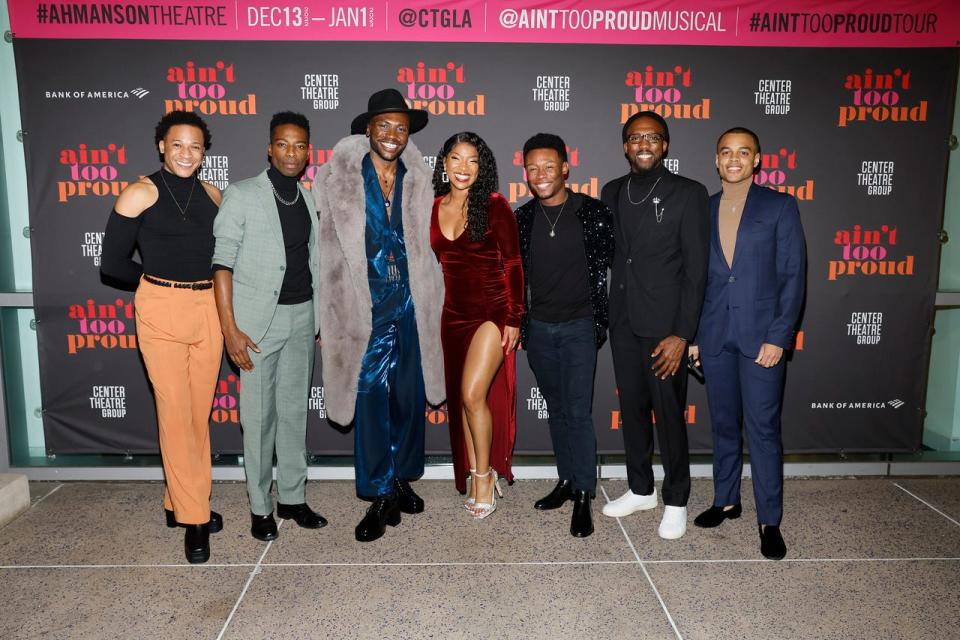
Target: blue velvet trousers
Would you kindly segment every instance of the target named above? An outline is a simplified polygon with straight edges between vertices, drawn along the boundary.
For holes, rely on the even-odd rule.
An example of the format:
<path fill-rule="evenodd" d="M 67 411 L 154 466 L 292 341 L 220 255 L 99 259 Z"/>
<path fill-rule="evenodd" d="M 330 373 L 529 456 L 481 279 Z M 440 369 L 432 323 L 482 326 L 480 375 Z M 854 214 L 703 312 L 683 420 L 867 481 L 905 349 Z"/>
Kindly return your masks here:
<path fill-rule="evenodd" d="M 373 326 L 367 350 L 362 361 L 358 385 L 355 424 L 355 476 L 358 495 L 369 498 L 387 495 L 393 492 L 394 479 L 411 480 L 419 478 L 424 471 L 424 425 L 425 395 L 418 336 L 412 298 L 407 283 L 370 279 L 373 303 L 372 318 Z"/>

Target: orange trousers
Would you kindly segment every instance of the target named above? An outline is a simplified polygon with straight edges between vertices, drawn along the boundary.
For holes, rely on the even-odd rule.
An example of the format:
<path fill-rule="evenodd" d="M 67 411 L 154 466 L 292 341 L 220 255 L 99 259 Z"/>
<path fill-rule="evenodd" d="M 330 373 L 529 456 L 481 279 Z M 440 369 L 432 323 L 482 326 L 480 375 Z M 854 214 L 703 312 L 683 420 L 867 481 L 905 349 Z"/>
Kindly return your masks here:
<path fill-rule="evenodd" d="M 222 357 L 223 340 L 216 308 L 213 289 L 195 290 L 160 286 L 141 280 L 135 296 L 135 303 L 138 344 L 154 391 L 158 420 L 160 448 L 165 478 L 164 507 L 173 511 L 180 524 L 203 524 L 210 520 L 211 464 L 209 420 Z"/>

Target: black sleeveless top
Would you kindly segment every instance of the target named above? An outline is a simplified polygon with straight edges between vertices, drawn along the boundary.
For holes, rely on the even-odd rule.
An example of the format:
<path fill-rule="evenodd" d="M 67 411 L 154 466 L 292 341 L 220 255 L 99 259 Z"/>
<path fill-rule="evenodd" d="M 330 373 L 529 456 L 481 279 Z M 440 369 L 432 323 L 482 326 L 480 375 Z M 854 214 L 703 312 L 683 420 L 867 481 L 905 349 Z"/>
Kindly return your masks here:
<path fill-rule="evenodd" d="M 162 169 L 148 177 L 158 189 L 158 200 L 135 218 L 129 218 L 113 212 L 108 223 L 103 245 L 101 270 L 107 275 L 124 281 L 136 280 L 140 272 L 163 279 L 187 282 L 212 279 L 211 265 L 214 248 L 213 224 L 218 208 L 196 177 L 182 178 Z M 142 266 L 130 259 L 134 245 L 138 246 L 142 261 Z"/>

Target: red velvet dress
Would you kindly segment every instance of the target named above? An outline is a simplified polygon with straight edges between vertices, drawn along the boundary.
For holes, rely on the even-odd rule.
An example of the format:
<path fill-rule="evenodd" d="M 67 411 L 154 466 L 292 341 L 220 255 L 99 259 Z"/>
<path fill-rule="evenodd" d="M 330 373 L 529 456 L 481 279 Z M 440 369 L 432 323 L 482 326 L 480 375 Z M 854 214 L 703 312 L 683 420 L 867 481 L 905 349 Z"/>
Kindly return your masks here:
<path fill-rule="evenodd" d="M 453 240 L 446 238 L 440 230 L 438 216 L 440 197 L 435 200 L 431 221 L 431 245 L 437 256 L 444 274 L 446 292 L 441 321 L 441 340 L 443 348 L 447 394 L 447 412 L 457 491 L 465 492 L 469 466 L 462 419 L 461 388 L 463 365 L 474 333 L 485 321 L 492 321 L 502 332 L 505 325 L 519 327 L 523 312 L 523 277 L 516 220 L 507 201 L 501 194 L 491 194 L 488 215 L 488 231 L 483 242 L 473 242 L 466 230 Z M 513 480 L 511 464 L 516 434 L 516 372 L 514 351 L 506 357 L 491 386 L 487 400 L 493 416 L 493 434 L 490 461 L 497 472 L 509 482 Z"/>

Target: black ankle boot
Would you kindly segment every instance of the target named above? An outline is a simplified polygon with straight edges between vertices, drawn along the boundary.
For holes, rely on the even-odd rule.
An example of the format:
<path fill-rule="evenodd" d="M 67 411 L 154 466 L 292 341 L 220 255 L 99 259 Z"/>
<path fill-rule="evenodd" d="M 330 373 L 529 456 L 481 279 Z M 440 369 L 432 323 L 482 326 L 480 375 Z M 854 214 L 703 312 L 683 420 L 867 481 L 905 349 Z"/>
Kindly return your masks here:
<path fill-rule="evenodd" d="M 204 563 L 209 559 L 210 553 L 209 540 L 210 530 L 209 523 L 197 525 L 184 525 L 185 531 L 184 544 L 186 560 L 191 564 Z"/>
<path fill-rule="evenodd" d="M 572 483 L 568 480 L 560 480 L 549 494 L 535 502 L 534 508 L 538 510 L 552 510 L 561 507 L 565 502 L 574 498 L 574 492 L 572 487 Z"/>
<path fill-rule="evenodd" d="M 223 527 L 223 523 L 222 516 L 218 513 L 211 510 L 209 523 L 210 529 L 210 533 L 214 534 L 220 532 Z M 166 526 L 169 528 L 175 528 L 179 526 L 184 526 L 177 522 L 173 511 L 165 509 Z"/>
<path fill-rule="evenodd" d="M 394 488 L 399 508 L 403 512 L 409 514 L 415 514 L 423 512 L 425 507 L 423 499 L 415 493 L 408 481 L 394 478 Z"/>
<path fill-rule="evenodd" d="M 589 491 L 581 491 L 579 490 L 574 492 L 573 500 L 574 504 L 571 521 L 570 532 L 572 536 L 581 538 L 590 536 L 594 530 L 592 520 L 591 495 Z"/>
<path fill-rule="evenodd" d="M 357 526 L 355 530 L 355 539 L 360 542 L 369 542 L 377 539 L 384 535 L 386 529 L 386 525 L 395 526 L 399 525 L 401 521 L 401 511 L 394 495 L 378 497 L 368 509 L 364 517 Z"/>

